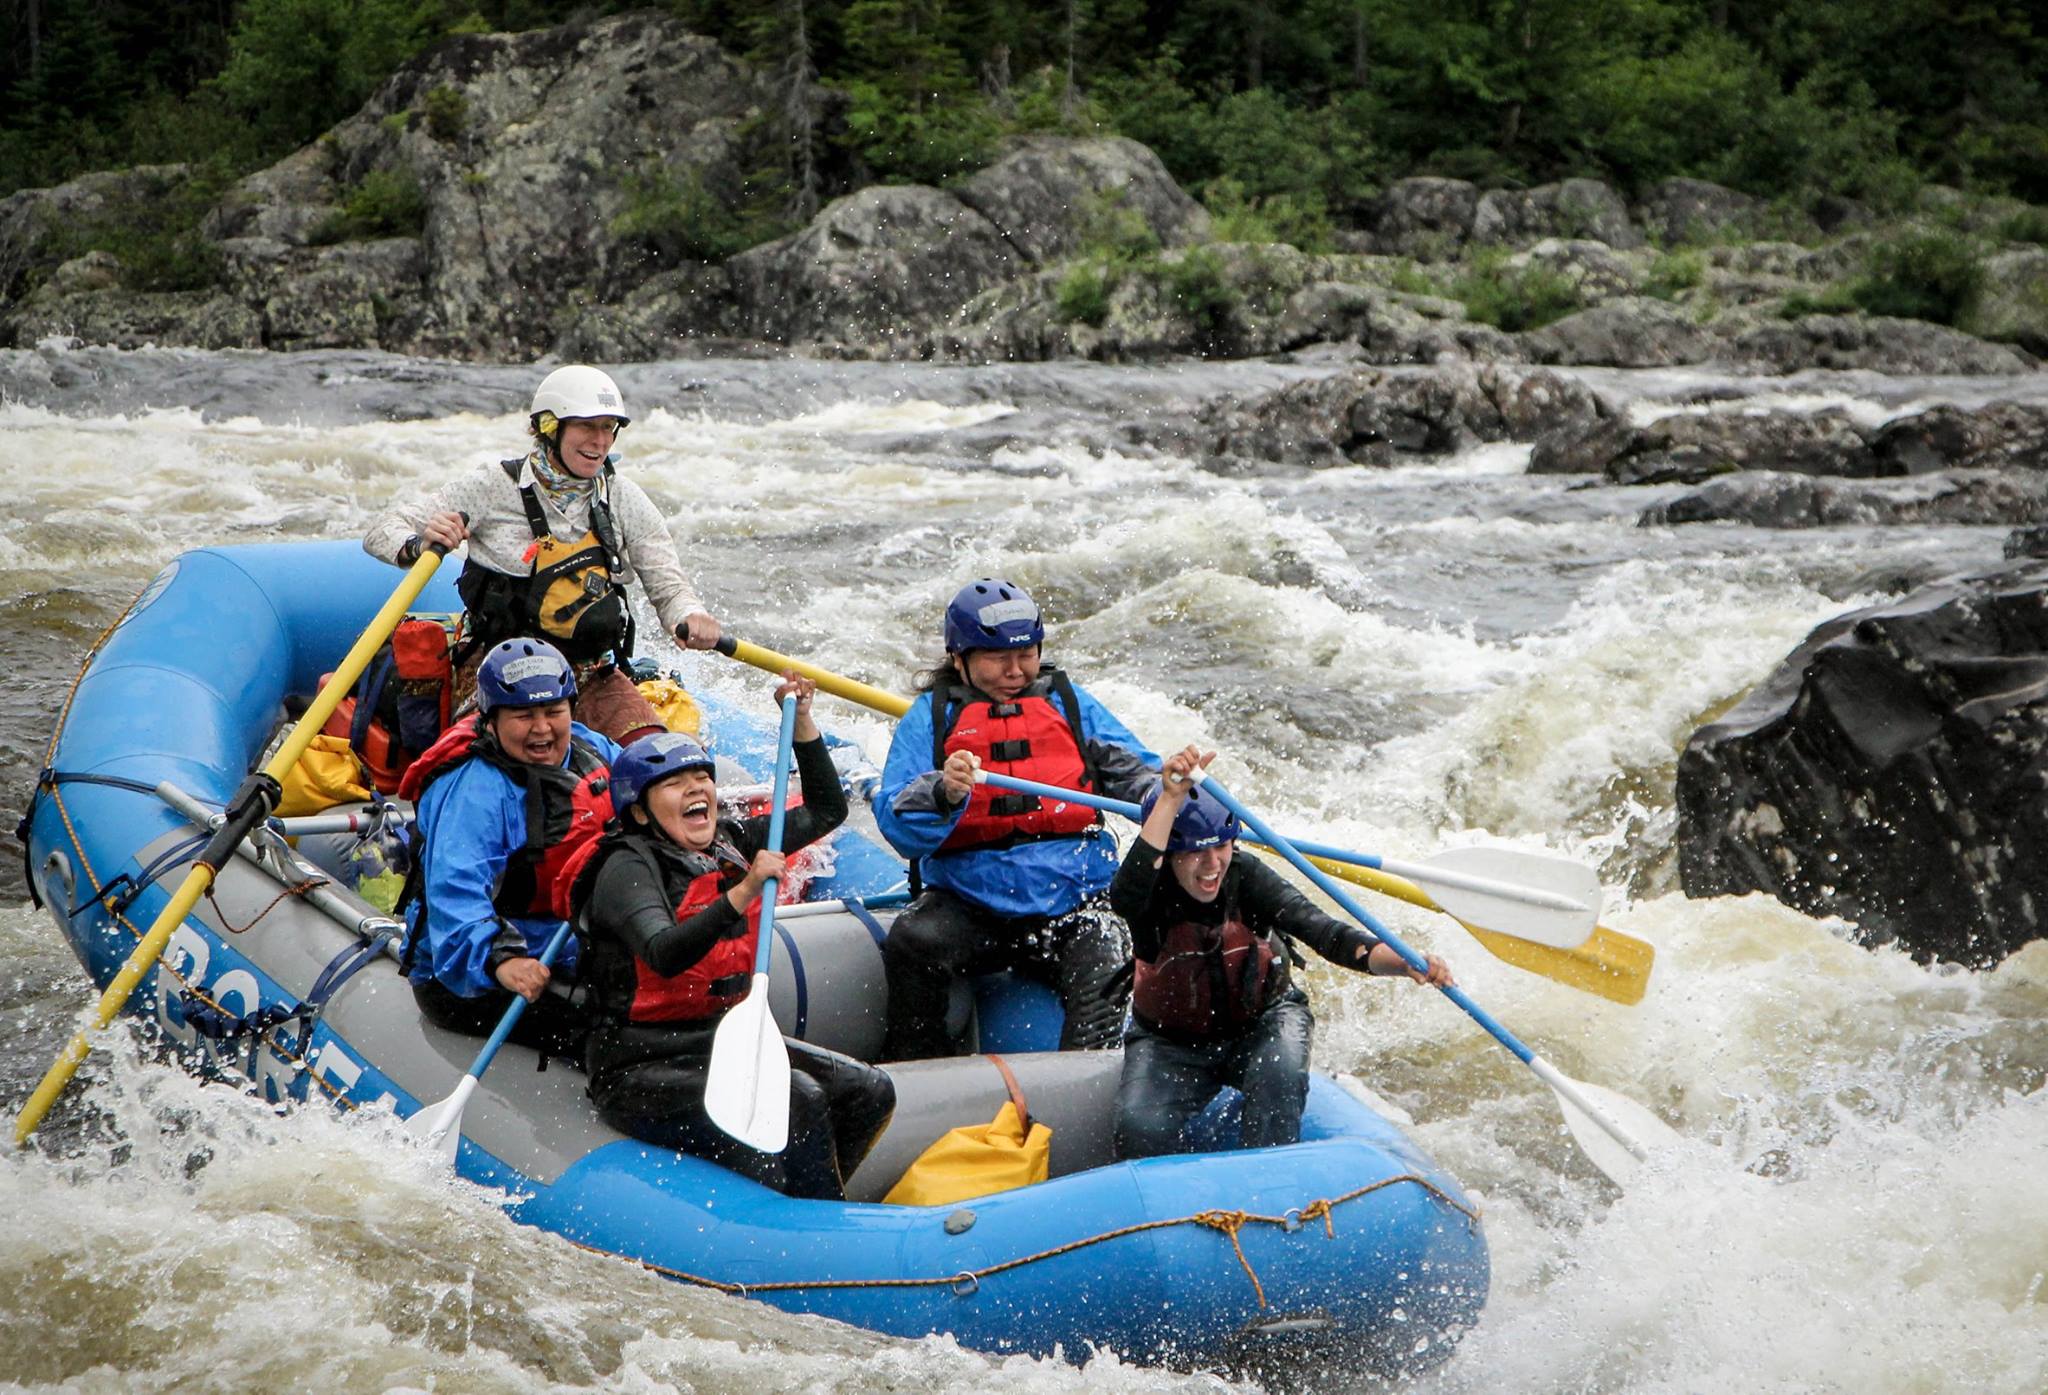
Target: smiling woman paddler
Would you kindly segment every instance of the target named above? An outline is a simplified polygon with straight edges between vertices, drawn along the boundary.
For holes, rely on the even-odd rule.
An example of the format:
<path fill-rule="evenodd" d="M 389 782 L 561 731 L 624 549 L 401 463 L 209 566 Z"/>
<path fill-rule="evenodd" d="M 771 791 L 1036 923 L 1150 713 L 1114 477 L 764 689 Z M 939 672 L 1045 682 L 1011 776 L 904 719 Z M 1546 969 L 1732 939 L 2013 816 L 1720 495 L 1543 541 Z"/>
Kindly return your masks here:
<path fill-rule="evenodd" d="M 719 1130 L 703 1109 L 715 1031 L 721 1018 L 746 997 L 755 966 L 763 886 L 783 873 L 786 855 L 827 835 L 845 819 L 847 807 L 840 778 L 810 711 L 815 684 L 790 673 L 775 694 L 799 697 L 793 750 L 804 802 L 786 813 L 781 849 L 768 849 L 769 812 L 741 819 L 720 816 L 713 758 L 692 740 L 674 733 L 644 737 L 630 745 L 612 765 L 611 794 L 618 818 L 603 838 L 565 867 L 558 889 L 586 942 L 583 979 L 591 991 L 595 1021 L 587 1052 L 591 1095 L 608 1124 L 636 1137 L 704 1157 L 797 1197 L 843 1199 L 845 1183 L 894 1111 L 894 1091 L 888 1075 L 849 1057 L 785 1038 L 790 1070 L 789 1144 L 780 1155 L 759 1152 Z"/>

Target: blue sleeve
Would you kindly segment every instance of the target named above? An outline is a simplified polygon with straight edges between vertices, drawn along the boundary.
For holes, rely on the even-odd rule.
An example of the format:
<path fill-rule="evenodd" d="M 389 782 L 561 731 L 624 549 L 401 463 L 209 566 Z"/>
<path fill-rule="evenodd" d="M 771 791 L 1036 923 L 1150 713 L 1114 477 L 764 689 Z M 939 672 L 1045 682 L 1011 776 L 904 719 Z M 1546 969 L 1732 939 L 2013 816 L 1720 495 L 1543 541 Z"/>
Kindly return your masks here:
<path fill-rule="evenodd" d="M 1162 760 L 1139 741 L 1106 707 L 1077 685 L 1074 690 L 1080 703 L 1082 733 L 1089 746 L 1089 756 L 1096 769 L 1101 791 L 1111 797 L 1138 803 L 1151 791 Z"/>
<path fill-rule="evenodd" d="M 492 904 L 492 893 L 513 852 L 525 842 L 524 808 L 517 791 L 503 775 L 477 760 L 439 779 L 425 796 L 421 813 L 428 843 L 423 894 L 428 916 L 428 937 L 424 949 L 432 975 L 452 992 L 465 997 L 477 997 L 498 987 L 488 967 L 489 952 L 504 928 Z"/>
<path fill-rule="evenodd" d="M 572 736 L 579 738 L 597 750 L 602 758 L 608 766 L 616 762 L 622 751 L 622 747 L 610 737 L 600 734 L 578 722 L 572 721 Z"/>
<path fill-rule="evenodd" d="M 879 831 L 898 854 L 908 859 L 923 858 L 938 850 L 966 810 L 964 803 L 948 812 L 939 812 L 931 796 L 931 787 L 938 777 L 931 758 L 933 738 L 932 695 L 928 692 L 914 701 L 895 729 L 873 807 Z"/>

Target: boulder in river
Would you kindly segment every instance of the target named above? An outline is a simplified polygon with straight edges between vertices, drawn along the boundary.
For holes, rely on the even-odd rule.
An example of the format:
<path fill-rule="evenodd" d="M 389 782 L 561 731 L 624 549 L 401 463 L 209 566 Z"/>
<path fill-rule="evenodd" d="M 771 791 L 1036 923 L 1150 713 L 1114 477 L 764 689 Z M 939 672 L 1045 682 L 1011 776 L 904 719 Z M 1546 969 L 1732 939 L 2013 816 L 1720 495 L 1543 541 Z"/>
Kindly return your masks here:
<path fill-rule="evenodd" d="M 1679 861 L 1684 890 L 1695 898 L 1763 891 L 1806 913 L 1849 918 L 1872 940 L 1896 939 L 1918 958 L 1993 965 L 2048 927 L 2048 635 L 2048 564 L 2035 561 L 1949 578 L 1891 602 L 1826 621 L 1735 708 L 1692 734 L 1677 768 Z"/>
<path fill-rule="evenodd" d="M 1734 522 L 1779 529 L 1858 525 L 1938 524 L 1988 526 L 2048 523 L 2048 475 L 2037 471 L 1965 470 L 1900 479 L 1850 480 L 1771 471 L 1750 471 L 1722 476 L 1644 511 L 1638 521 L 1646 527 L 1706 522 Z"/>

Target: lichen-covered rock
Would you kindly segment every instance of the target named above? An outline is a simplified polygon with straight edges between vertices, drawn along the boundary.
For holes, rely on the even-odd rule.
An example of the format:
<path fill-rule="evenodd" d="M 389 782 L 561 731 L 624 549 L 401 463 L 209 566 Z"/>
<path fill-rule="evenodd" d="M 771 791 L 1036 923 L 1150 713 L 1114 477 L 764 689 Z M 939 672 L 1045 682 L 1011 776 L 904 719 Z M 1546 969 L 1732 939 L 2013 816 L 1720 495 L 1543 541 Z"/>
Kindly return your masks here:
<path fill-rule="evenodd" d="M 1720 340 L 1684 311 L 1666 301 L 1631 296 L 1583 310 L 1519 337 L 1526 355 L 1533 363 L 1644 368 L 1707 362 L 1720 348 Z"/>
<path fill-rule="evenodd" d="M 1581 239 L 1601 242 L 1618 249 L 1642 246 L 1642 237 L 1631 221 L 1625 204 L 1611 187 L 1597 180 L 1578 178 L 1525 190 L 1493 190 L 1480 197 L 1473 215 L 1470 241 L 1524 247 L 1548 238 Z"/>

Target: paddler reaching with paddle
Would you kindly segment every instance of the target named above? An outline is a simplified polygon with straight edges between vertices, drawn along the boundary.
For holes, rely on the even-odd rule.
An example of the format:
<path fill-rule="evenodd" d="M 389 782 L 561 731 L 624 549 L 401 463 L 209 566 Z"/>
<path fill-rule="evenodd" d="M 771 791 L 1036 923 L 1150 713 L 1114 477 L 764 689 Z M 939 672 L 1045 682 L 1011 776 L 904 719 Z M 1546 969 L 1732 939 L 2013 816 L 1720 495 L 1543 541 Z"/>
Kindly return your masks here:
<path fill-rule="evenodd" d="M 944 614 L 945 660 L 921 681 L 926 690 L 905 712 L 894 733 L 874 807 L 879 829 L 896 851 L 914 862 L 926 889 L 891 926 L 883 951 L 889 998 L 886 1060 L 958 1055 L 964 1048 L 948 1026 L 952 988 L 968 975 L 1011 968 L 1056 986 L 1064 1011 L 1060 1050 L 1114 1047 L 1123 1029 L 1130 989 L 1129 934 L 1103 898 L 1116 867 L 1115 842 L 1092 807 L 1003 791 L 974 781 L 978 768 L 1134 802 L 1152 785 L 1155 757 L 1100 703 L 1042 659 L 1043 621 L 1033 598 L 1009 582 L 984 578 L 959 590 Z"/>
<path fill-rule="evenodd" d="M 624 668 L 632 653 L 634 629 L 626 582 L 637 575 L 664 627 L 689 649 L 710 649 L 720 637 L 721 625 L 703 606 L 685 576 L 673 537 L 657 508 L 638 484 L 617 473 L 612 447 L 630 420 L 614 380 L 593 366 L 571 365 L 548 373 L 532 396 L 528 428 L 534 447 L 522 458 L 481 466 L 426 497 L 394 505 L 375 521 L 364 539 L 364 550 L 384 561 L 408 567 L 426 545 L 469 546 L 458 588 L 468 613 L 467 653 L 457 672 L 455 700 L 465 698 L 475 657 L 506 638 L 533 637 L 549 641 L 577 667 L 581 691 L 579 715 L 588 726 L 621 742 L 665 728 Z"/>
<path fill-rule="evenodd" d="M 1243 1092 L 1240 1147 L 1270 1147 L 1297 1142 L 1306 1099 L 1312 1016 L 1305 994 L 1291 982 L 1292 941 L 1298 939 L 1332 962 L 1370 975 L 1407 977 L 1437 987 L 1455 982 L 1442 959 L 1428 954 L 1428 974 L 1414 972 L 1396 952 L 1364 928 L 1326 915 L 1262 860 L 1234 857 L 1239 828 L 1237 818 L 1194 785 L 1194 776 L 1215 758 L 1190 746 L 1164 760 L 1161 782 L 1142 800 L 1142 824 L 1109 889 L 1110 905 L 1130 926 L 1137 966 L 1131 1024 L 1126 1034 L 1115 1134 L 1117 1157 L 1134 1158 L 1193 1150 L 1183 1128 L 1227 1084 Z"/>
<path fill-rule="evenodd" d="M 583 977 L 593 995 L 596 1024 L 588 1047 L 589 1091 L 605 1121 L 633 1137 L 700 1156 L 796 1197 L 835 1199 L 894 1111 L 895 1090 L 887 1074 L 847 1056 L 788 1038 L 789 1143 L 781 1154 L 763 1153 L 726 1134 L 707 1117 L 704 1104 L 718 1022 L 748 995 L 761 927 L 763 886 L 784 873 L 785 854 L 823 838 L 842 822 L 848 810 L 840 778 L 810 711 L 815 684 L 790 673 L 775 696 L 797 695 L 793 750 L 803 802 L 787 811 L 780 850 L 767 847 L 770 814 L 721 819 L 712 756 L 679 733 L 642 737 L 612 763 L 610 791 L 619 817 L 601 840 L 570 860 L 556 889 L 588 943 Z"/>

